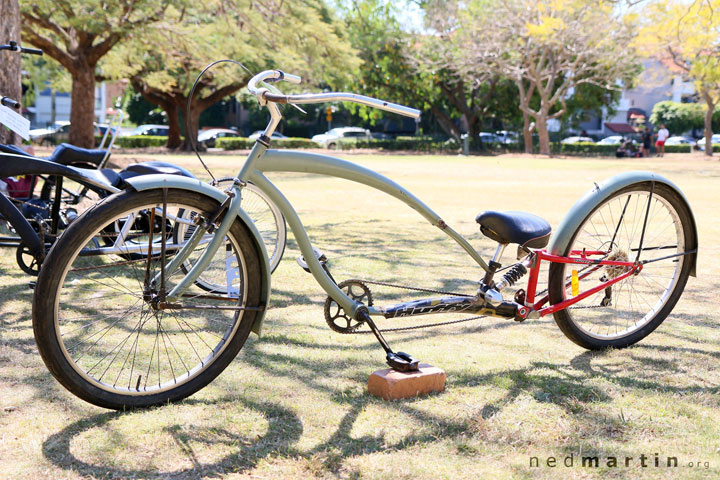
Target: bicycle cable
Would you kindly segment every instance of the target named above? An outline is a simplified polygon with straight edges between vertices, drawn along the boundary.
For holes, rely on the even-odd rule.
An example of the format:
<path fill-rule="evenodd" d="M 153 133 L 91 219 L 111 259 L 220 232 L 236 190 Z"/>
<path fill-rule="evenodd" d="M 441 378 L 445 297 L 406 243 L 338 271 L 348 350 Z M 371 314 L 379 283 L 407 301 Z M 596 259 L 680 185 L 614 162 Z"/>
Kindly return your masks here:
<path fill-rule="evenodd" d="M 198 83 L 204 74 L 213 67 L 218 64 L 227 62 L 236 64 L 246 71 L 251 77 L 255 75 L 244 65 L 238 61 L 230 59 L 224 59 L 215 61 L 206 66 L 200 73 L 193 84 L 188 98 L 185 117 L 186 131 L 189 136 L 190 143 L 196 155 L 205 169 L 212 179 L 214 185 L 218 182 L 202 158 L 197 147 L 197 142 L 191 134 L 190 115 L 190 109 L 193 96 Z"/>

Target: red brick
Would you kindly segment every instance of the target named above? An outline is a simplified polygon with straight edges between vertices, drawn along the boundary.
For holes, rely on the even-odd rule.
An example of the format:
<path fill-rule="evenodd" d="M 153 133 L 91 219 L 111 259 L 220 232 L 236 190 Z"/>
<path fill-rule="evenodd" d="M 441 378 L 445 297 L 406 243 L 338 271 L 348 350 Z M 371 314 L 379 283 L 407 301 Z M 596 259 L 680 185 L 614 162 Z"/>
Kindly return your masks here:
<path fill-rule="evenodd" d="M 390 369 L 385 369 L 376 371 L 369 377 L 368 384 L 368 391 L 373 395 L 388 400 L 410 398 L 433 392 L 440 392 L 444 391 L 446 378 L 445 372 L 441 369 L 428 364 L 420 364 L 418 371 L 412 372 L 400 372 Z"/>

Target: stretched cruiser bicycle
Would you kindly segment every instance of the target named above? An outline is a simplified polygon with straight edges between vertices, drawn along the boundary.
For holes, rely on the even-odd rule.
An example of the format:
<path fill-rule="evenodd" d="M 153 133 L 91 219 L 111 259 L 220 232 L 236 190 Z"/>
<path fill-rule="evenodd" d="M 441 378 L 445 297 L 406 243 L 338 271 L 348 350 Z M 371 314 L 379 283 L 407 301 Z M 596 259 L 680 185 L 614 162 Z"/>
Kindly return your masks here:
<path fill-rule="evenodd" d="M 247 87 L 269 111 L 272 118 L 231 184 L 225 191 L 180 176 L 152 175 L 127 179 L 130 188 L 104 199 L 77 219 L 49 252 L 34 292 L 33 330 L 44 362 L 60 383 L 77 396 L 99 406 L 116 409 L 146 407 L 185 398 L 211 382 L 236 356 L 251 331 L 259 333 L 270 299 L 270 267 L 262 238 L 243 208 L 246 186 L 251 181 L 280 209 L 294 235 L 303 257 L 299 261 L 329 295 L 324 308 L 327 322 L 337 331 L 350 332 L 365 324 L 375 335 L 393 368 L 403 371 L 418 369 L 418 361 L 409 354 L 392 351 L 372 318 L 394 318 L 449 312 L 498 316 L 521 322 L 551 314 L 567 338 L 588 349 L 628 347 L 650 334 L 670 313 L 695 269 L 698 243 L 694 218 L 685 196 L 672 183 L 659 175 L 645 172 L 624 173 L 597 185 L 574 205 L 551 238 L 551 227 L 544 219 L 528 213 L 487 211 L 476 217 L 481 233 L 498 243 L 493 259 L 487 260 L 423 202 L 391 180 L 368 169 L 340 159 L 319 154 L 268 149 L 271 135 L 282 118 L 278 105 L 341 101 L 354 102 L 416 118 L 421 112 L 400 105 L 349 93 L 284 95 L 260 83 L 283 80 L 299 84 L 301 78 L 278 71 L 266 71 L 254 76 Z M 485 273 L 474 292 L 380 306 L 373 305 L 368 285 L 354 280 L 335 283 L 323 254 L 313 248 L 299 216 L 282 193 L 264 175 L 277 171 L 311 173 L 342 178 L 373 187 L 399 199 L 454 240 Z M 498 261 L 508 244 L 518 245 L 518 262 L 504 267 Z M 537 292 L 541 264 L 549 264 L 549 288 Z M 510 295 L 504 292 L 526 275 L 528 285 Z"/>

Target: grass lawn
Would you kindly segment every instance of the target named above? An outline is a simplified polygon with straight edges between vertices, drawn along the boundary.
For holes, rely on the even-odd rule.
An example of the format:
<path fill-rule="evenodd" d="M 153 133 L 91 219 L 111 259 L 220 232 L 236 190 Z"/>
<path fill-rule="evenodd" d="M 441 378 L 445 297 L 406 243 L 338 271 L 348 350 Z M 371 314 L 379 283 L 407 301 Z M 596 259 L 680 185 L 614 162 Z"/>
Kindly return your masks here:
<path fill-rule="evenodd" d="M 386 402 L 366 393 L 368 375 L 384 366 L 384 354 L 372 336 L 334 334 L 325 323 L 322 310 L 325 294 L 295 262 L 298 251 L 291 234 L 284 259 L 272 278 L 273 294 L 262 337 L 251 336 L 235 362 L 208 387 L 181 403 L 123 414 L 94 407 L 67 393 L 44 368 L 32 336 L 30 279 L 16 266 L 14 250 L 0 253 L 0 479 L 149 478 L 362 478 L 393 479 L 720 478 L 720 332 L 718 324 L 720 269 L 711 259 L 720 257 L 720 162 L 697 155 L 669 155 L 661 159 L 482 157 L 394 155 L 344 155 L 395 180 L 422 199 L 484 254 L 490 256 L 496 244 L 482 237 L 473 218 L 484 209 L 523 210 L 541 215 L 557 226 L 572 204 L 597 181 L 626 170 L 650 170 L 666 176 L 684 191 L 694 211 L 699 231 L 698 278 L 691 278 L 678 306 L 657 331 L 631 349 L 589 353 L 566 339 L 550 317 L 520 323 L 492 318 L 431 329 L 386 334 L 390 345 L 447 371 L 446 392 L 411 400 Z M 345 181 L 300 174 L 271 174 L 272 178 L 297 208 L 315 245 L 327 253 L 335 279 L 357 278 L 471 293 L 482 273 L 456 245 L 405 205 L 374 190 Z M 203 178 L 207 176 L 192 155 L 114 155 L 116 164 L 157 158 L 187 166 Z M 241 158 L 229 155 L 206 156 L 217 177 L 237 172 Z M 372 287 L 376 305 L 419 296 L 385 287 Z M 408 325 L 461 318 L 451 315 L 381 323 L 381 327 Z M 599 456 L 599 467 L 580 466 L 582 456 Z M 667 467 L 667 457 L 676 457 L 677 467 Z M 514 258 L 510 247 L 503 258 L 505 264 Z M 609 457 L 617 458 L 618 466 L 608 466 Z"/>

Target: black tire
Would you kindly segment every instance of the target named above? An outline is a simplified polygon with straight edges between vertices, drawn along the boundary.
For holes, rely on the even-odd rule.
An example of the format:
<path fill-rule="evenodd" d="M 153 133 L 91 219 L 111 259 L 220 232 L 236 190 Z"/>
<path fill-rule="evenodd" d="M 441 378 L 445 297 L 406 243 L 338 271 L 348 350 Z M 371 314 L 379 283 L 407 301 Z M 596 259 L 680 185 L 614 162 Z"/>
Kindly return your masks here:
<path fill-rule="evenodd" d="M 554 313 L 555 322 L 569 339 L 587 349 L 623 348 L 635 344 L 656 329 L 674 308 L 684 289 L 696 254 L 689 254 L 645 264 L 640 272 L 616 283 L 610 287 L 586 298 L 566 309 Z M 606 252 L 601 258 L 634 261 L 637 254 L 644 221 L 648 219 L 639 261 L 657 259 L 697 248 L 697 239 L 691 213 L 685 201 L 675 190 L 664 184 L 655 183 L 650 202 L 651 182 L 642 182 L 623 188 L 597 205 L 573 235 L 563 255 L 567 256 L 572 250 L 593 249 Z M 573 267 L 563 263 L 551 263 L 549 271 L 549 299 L 551 304 L 557 304 L 571 297 L 570 272 Z M 603 267 L 587 277 L 586 288 L 596 285 L 601 278 L 615 278 L 625 272 L 622 267 Z M 593 266 L 575 266 L 579 274 Z"/>
<path fill-rule="evenodd" d="M 150 268 L 150 279 L 159 271 L 160 257 L 154 247 L 150 260 L 130 261 L 113 254 L 85 255 L 107 243 L 97 241 L 96 236 L 119 217 L 130 218 L 133 213 L 151 209 L 160 210 L 163 192 L 159 189 L 140 192 L 126 191 L 107 197 L 86 212 L 68 228 L 49 253 L 35 289 L 33 309 L 33 328 L 39 351 L 50 372 L 71 393 L 98 406 L 114 409 L 142 408 L 180 400 L 203 388 L 225 369 L 241 349 L 257 316 L 257 310 L 179 309 L 156 310 L 150 307 L 144 281 L 145 269 Z M 188 299 L 181 297 L 182 306 L 210 305 L 259 307 L 261 295 L 261 276 L 260 253 L 246 226 L 241 221 L 235 221 L 226 237 L 226 249 L 221 247 L 209 268 L 213 268 L 218 255 L 222 257 L 220 268 L 231 254 L 239 273 L 233 284 L 237 286 L 237 296 L 216 300 L 203 297 L 203 292 L 192 287 L 186 293 L 197 296 Z M 212 214 L 219 205 L 215 200 L 194 192 L 170 189 L 167 196 L 169 216 L 180 207 L 206 215 Z M 166 273 L 168 290 L 185 276 L 178 270 Z M 154 283 L 151 294 L 159 288 Z"/>

